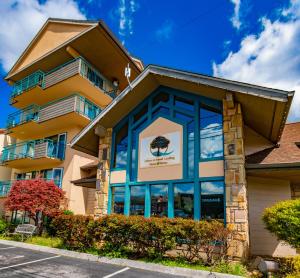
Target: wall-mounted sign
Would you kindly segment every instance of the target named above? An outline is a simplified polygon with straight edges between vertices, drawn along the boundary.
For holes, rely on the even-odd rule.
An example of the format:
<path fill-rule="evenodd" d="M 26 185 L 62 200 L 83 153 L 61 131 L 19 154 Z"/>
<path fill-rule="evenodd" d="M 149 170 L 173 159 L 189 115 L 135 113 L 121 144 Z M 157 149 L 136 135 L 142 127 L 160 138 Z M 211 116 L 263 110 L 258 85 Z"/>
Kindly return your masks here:
<path fill-rule="evenodd" d="M 181 163 L 180 159 L 181 159 L 180 155 L 181 151 L 181 132 L 170 132 L 172 133 L 159 134 L 161 135 L 146 137 L 141 139 L 140 145 L 139 156 L 140 168 L 159 167 L 179 164 Z"/>

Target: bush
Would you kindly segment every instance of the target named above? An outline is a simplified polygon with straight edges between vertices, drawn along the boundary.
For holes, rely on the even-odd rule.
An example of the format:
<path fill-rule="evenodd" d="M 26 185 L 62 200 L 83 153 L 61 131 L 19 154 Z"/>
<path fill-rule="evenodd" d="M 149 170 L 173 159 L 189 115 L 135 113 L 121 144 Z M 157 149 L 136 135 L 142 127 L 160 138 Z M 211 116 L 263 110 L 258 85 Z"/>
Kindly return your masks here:
<path fill-rule="evenodd" d="M 0 234 L 3 234 L 8 228 L 8 224 L 5 220 L 1 219 L 0 220 Z"/>
<path fill-rule="evenodd" d="M 63 210 L 63 214 L 66 215 L 74 215 L 74 212 L 70 210 Z"/>
<path fill-rule="evenodd" d="M 93 246 L 94 240 L 93 224 L 94 222 L 92 218 L 90 217 L 78 215 L 74 216 L 75 215 L 60 215 L 52 220 L 51 224 L 51 228 L 55 231 L 54 235 L 61 238 L 65 246 L 71 249 L 78 250 L 84 250 Z"/>
<path fill-rule="evenodd" d="M 265 209 L 263 216 L 263 220 L 267 228 L 271 233 L 275 234 L 278 239 L 285 241 L 295 248 L 299 248 L 300 246 L 300 198 L 295 200 L 291 200 L 285 201 L 280 202 L 269 208 Z"/>
<path fill-rule="evenodd" d="M 86 216 L 60 215 L 53 220 L 51 225 L 56 232 L 56 236 L 60 237 L 65 245 L 72 249 L 76 249 L 85 250 L 97 245 L 102 254 L 107 254 L 120 257 L 130 255 L 136 257 L 161 258 L 166 255 L 167 251 L 178 249 L 179 256 L 191 262 L 198 260 L 203 260 L 208 265 L 212 265 L 213 263 L 223 261 L 226 257 L 228 245 L 228 240 L 233 233 L 223 225 L 225 224 L 215 221 L 210 222 L 204 221 L 197 221 L 181 219 L 155 218 L 145 218 L 141 216 L 132 216 L 128 217 L 121 215 L 109 215 L 96 220 Z"/>
<path fill-rule="evenodd" d="M 283 277 L 292 278 L 300 277 L 300 255 L 296 255 L 298 256 L 283 258 L 277 258 L 278 261 L 280 266 L 279 274 Z"/>

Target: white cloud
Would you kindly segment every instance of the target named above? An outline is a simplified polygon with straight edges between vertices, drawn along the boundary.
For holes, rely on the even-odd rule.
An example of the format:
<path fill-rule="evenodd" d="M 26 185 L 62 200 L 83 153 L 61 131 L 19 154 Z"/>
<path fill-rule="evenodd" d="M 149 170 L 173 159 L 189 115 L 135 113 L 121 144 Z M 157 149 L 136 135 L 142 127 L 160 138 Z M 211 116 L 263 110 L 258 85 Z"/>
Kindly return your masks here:
<path fill-rule="evenodd" d="M 232 25 L 238 30 L 239 30 L 241 26 L 240 13 L 241 4 L 241 0 L 229 0 L 233 3 L 234 7 L 234 12 L 232 17 L 231 18 Z"/>
<path fill-rule="evenodd" d="M 119 17 L 119 34 L 122 38 L 122 43 L 125 44 L 125 39 L 128 35 L 132 35 L 133 33 L 133 18 L 134 14 L 137 10 L 139 7 L 138 3 L 134 0 L 119 0 L 119 5 L 117 11 L 117 13 Z"/>
<path fill-rule="evenodd" d="M 25 48 L 30 42 L 34 36 L 49 17 L 53 17 L 75 19 L 85 19 L 85 15 L 80 11 L 78 6 L 74 0 L 48 0 L 41 4 L 36 0 L 6 0 L 4 1 L 0 1 L 0 12 L 1 16 L 0 27 L 0 62 L 4 70 L 8 71 L 12 66 Z"/>
<path fill-rule="evenodd" d="M 202 182 L 201 185 L 201 191 L 203 195 L 212 194 L 223 194 L 223 190 L 224 191 L 222 182 Z"/>
<path fill-rule="evenodd" d="M 213 75 L 217 76 L 245 82 L 254 83 L 275 88 L 287 90 L 296 90 L 296 92 L 289 117 L 289 121 L 293 121 L 300 120 L 300 53 L 299 49 L 300 37 L 300 0 L 292 0 L 289 9 L 281 10 L 280 19 L 273 21 L 267 18 L 261 18 L 262 30 L 259 34 L 254 34 L 246 36 L 241 42 L 239 50 L 235 52 L 230 52 L 225 60 L 219 64 L 213 63 Z"/>
<path fill-rule="evenodd" d="M 171 38 L 171 37 L 173 33 L 174 25 L 175 24 L 171 21 L 168 20 L 164 22 L 160 28 L 156 30 L 155 34 L 158 40 L 161 41 L 167 40 Z"/>

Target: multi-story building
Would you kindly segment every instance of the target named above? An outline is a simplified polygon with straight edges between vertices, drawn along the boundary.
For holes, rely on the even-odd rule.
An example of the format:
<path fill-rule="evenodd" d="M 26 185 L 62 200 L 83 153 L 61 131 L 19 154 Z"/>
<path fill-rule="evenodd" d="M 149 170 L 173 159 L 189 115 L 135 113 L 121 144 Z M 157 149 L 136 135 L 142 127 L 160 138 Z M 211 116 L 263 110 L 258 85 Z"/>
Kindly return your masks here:
<path fill-rule="evenodd" d="M 53 179 L 57 185 L 65 191 L 68 202 L 68 208 L 76 213 L 87 214 L 93 211 L 94 189 L 84 188 L 72 185 L 71 181 L 79 179 L 86 173 L 80 168 L 86 164 L 97 163 L 97 159 L 88 154 L 69 148 L 68 144 L 75 135 L 104 109 L 128 83 L 123 74 L 125 67 L 129 64 L 133 77 L 138 76 L 143 66 L 138 59 L 131 57 L 102 22 L 94 21 L 88 21 L 49 19 L 44 25 L 28 46 L 9 72 L 5 79 L 11 86 L 10 104 L 18 110 L 7 117 L 7 134 L 16 141 L 4 147 L 2 151 L 1 165 L 11 169 L 10 177 L 0 177 L 0 194 L 2 198 L 6 196 L 14 180 L 25 179 L 31 179 L 40 176 L 46 179 Z"/>

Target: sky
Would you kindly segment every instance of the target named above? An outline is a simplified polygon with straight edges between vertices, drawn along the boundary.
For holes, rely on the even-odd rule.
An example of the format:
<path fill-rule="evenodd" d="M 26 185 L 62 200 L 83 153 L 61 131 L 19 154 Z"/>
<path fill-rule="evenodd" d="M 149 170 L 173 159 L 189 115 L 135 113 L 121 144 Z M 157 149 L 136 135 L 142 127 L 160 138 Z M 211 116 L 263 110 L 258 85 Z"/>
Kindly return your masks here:
<path fill-rule="evenodd" d="M 132 55 L 142 59 L 145 65 L 154 64 L 220 77 L 257 84 L 290 91 L 296 91 L 288 119 L 289 122 L 300 121 L 300 53 L 299 49 L 300 35 L 300 0 L 184 0 L 32 0 L 2 0 L 0 4 L 0 72 L 1 76 L 0 85 L 1 98 L 0 121 L 0 127 L 5 127 L 8 114 L 12 113 L 17 110 L 9 106 L 9 95 L 12 89 L 2 80 L 22 52 L 41 27 L 48 17 L 80 19 L 102 19 L 125 46 Z"/>

